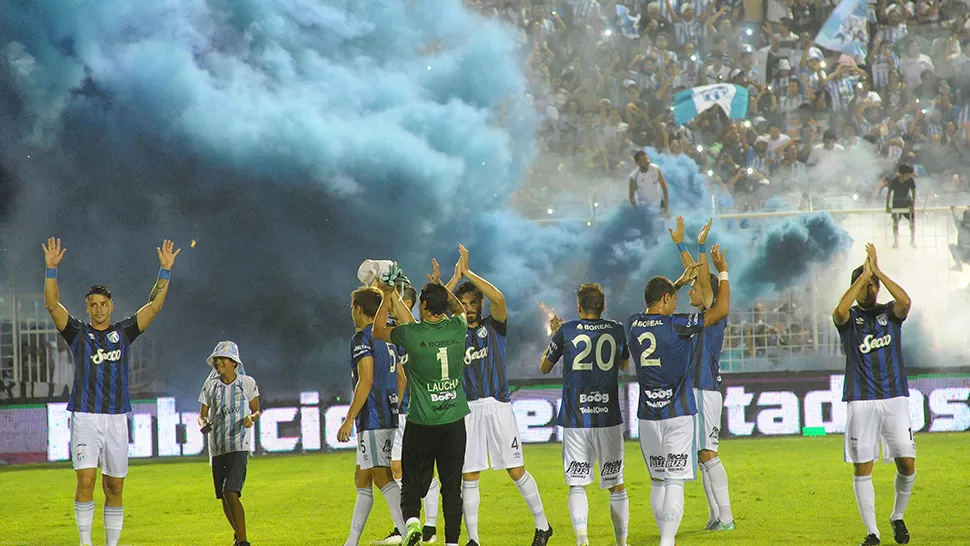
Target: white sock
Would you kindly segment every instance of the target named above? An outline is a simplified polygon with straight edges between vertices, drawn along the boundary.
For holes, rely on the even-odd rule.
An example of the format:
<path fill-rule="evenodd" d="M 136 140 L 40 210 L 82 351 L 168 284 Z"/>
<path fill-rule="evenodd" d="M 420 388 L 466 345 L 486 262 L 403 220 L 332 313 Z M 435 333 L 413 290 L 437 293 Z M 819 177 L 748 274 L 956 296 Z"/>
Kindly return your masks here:
<path fill-rule="evenodd" d="M 585 487 L 579 486 L 571 486 L 568 495 L 568 509 L 576 537 L 576 541 L 578 545 L 584 544 L 588 538 L 588 514 L 589 510 Z"/>
<path fill-rule="evenodd" d="M 345 543 L 345 546 L 357 546 L 373 505 L 373 493 L 371 488 L 358 488 L 349 537 Z"/>
<path fill-rule="evenodd" d="M 683 516 L 684 500 L 684 480 L 678 479 L 666 479 L 666 485 L 663 506 L 663 511 L 660 523 L 661 546 L 674 546 L 677 532 Z"/>
<path fill-rule="evenodd" d="M 727 476 L 719 457 L 715 457 L 702 465 L 707 469 L 711 486 L 712 493 L 715 498 L 719 513 L 718 520 L 725 524 L 732 523 L 734 520 L 730 505 L 728 482 Z"/>
<path fill-rule="evenodd" d="M 893 512 L 891 517 L 891 521 L 902 520 L 911 495 L 915 480 L 915 473 L 908 476 L 901 474 L 897 471 L 895 482 L 895 500 Z"/>
<path fill-rule="evenodd" d="M 403 488 L 403 479 L 395 479 L 394 481 L 396 482 L 399 488 Z"/>
<path fill-rule="evenodd" d="M 93 523 L 94 513 L 94 501 L 82 502 L 74 501 L 76 521 L 79 533 L 81 546 L 89 546 L 93 545 L 92 535 L 91 531 Z"/>
<path fill-rule="evenodd" d="M 701 462 L 700 467 L 700 471 L 703 485 L 709 508 L 709 515 L 708 522 L 716 522 L 719 518 L 719 509 L 711 487 L 710 477 L 706 467 Z"/>
<path fill-rule="evenodd" d="M 123 507 L 117 506 L 104 506 L 104 523 L 106 535 L 106 546 L 118 546 L 123 526 Z"/>
<path fill-rule="evenodd" d="M 526 471 L 522 478 L 515 482 L 522 496 L 527 503 L 533 514 L 535 522 L 536 529 L 543 530 L 550 529 L 545 514 L 537 484 L 531 474 Z"/>
<path fill-rule="evenodd" d="M 479 543 L 478 520 L 478 514 L 480 501 L 479 480 L 468 480 L 463 482 L 462 487 L 463 515 L 469 539 Z"/>
<path fill-rule="evenodd" d="M 436 476 L 433 476 L 427 494 L 424 499 L 425 503 L 426 518 L 425 525 L 431 527 L 436 527 L 436 523 L 439 509 L 440 485 Z"/>
<path fill-rule="evenodd" d="M 652 511 L 659 530 L 661 518 L 663 512 L 663 504 L 666 491 L 666 481 L 651 480 L 650 503 Z"/>
<path fill-rule="evenodd" d="M 610 512 L 617 546 L 625 546 L 628 534 L 629 520 L 629 499 L 626 489 L 610 493 Z"/>
<path fill-rule="evenodd" d="M 875 496 L 871 476 L 854 476 L 854 492 L 863 522 L 866 527 L 869 534 L 875 534 L 878 538 L 880 535 L 876 521 L 875 508 Z"/>
<path fill-rule="evenodd" d="M 388 506 L 394 523 L 398 530 L 404 533 L 404 522 L 401 505 L 401 491 L 396 482 L 390 481 L 380 490 Z"/>

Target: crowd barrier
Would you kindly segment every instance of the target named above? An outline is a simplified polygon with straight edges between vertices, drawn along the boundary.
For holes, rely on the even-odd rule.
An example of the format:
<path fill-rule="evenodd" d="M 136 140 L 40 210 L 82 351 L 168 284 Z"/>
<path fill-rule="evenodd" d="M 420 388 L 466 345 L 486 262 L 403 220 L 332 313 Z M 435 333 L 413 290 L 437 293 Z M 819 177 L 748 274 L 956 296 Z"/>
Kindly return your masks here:
<path fill-rule="evenodd" d="M 761 436 L 838 434 L 844 432 L 847 406 L 842 400 L 843 374 L 814 372 L 784 373 L 725 374 L 723 380 L 724 406 L 721 427 L 721 438 Z M 344 401 L 321 401 L 318 391 L 302 392 L 296 400 L 262 400 L 264 410 L 260 421 L 250 431 L 254 453 L 312 453 L 354 448 L 356 442 L 339 443 L 335 436 L 348 407 Z M 70 421 L 65 401 L 41 404 L 0 406 L 0 465 L 63 461 L 70 460 Z M 160 397 L 135 401 L 129 420 L 130 434 L 129 453 L 132 458 L 199 456 L 205 452 L 205 441 L 196 423 L 198 412 L 178 407 L 174 398 Z M 910 407 L 914 433 L 970 430 L 970 368 L 960 368 L 941 373 L 914 370 L 909 377 Z M 561 397 L 561 385 L 554 382 L 529 382 L 514 385 L 511 401 L 523 443 L 561 442 L 562 429 L 555 424 Z M 639 389 L 634 377 L 625 377 L 619 391 L 619 403 L 627 439 L 638 438 L 637 408 Z"/>

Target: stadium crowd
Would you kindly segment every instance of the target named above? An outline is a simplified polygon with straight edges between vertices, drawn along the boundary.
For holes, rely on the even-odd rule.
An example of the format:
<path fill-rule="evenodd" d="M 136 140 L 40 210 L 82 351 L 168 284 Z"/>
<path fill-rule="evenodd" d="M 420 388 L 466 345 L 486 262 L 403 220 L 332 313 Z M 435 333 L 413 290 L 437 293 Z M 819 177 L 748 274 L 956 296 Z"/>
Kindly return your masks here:
<path fill-rule="evenodd" d="M 501 18 L 518 30 L 518 44 L 527 58 L 529 99 L 540 117 L 539 154 L 522 194 L 527 212 L 543 216 L 555 196 L 600 185 L 625 186 L 634 165 L 632 152 L 650 147 L 660 153 L 689 156 L 698 165 L 722 211 L 756 211 L 777 202 L 791 209 L 805 208 L 814 196 L 814 209 L 850 206 L 888 207 L 885 183 L 903 163 L 913 167 L 921 205 L 952 205 L 965 201 L 970 185 L 970 25 L 968 4 L 960 0 L 869 1 L 868 36 L 862 36 L 867 55 L 855 57 L 820 47 L 814 40 L 837 5 L 838 0 L 485 0 L 468 2 L 486 16 Z M 746 310 L 728 329 L 723 360 L 728 369 L 747 359 L 762 358 L 777 365 L 780 358 L 837 350 L 826 313 L 814 314 L 791 294 Z M 746 117 L 732 120 L 719 108 L 711 108 L 684 125 L 675 124 L 672 108 L 675 93 L 696 86 L 730 82 L 747 88 L 750 99 Z M 958 242 L 953 251 L 956 263 L 964 256 Z M 870 164 L 857 175 L 859 163 Z"/>
<path fill-rule="evenodd" d="M 732 196 L 739 210 L 757 210 L 772 196 L 802 192 L 797 175 L 852 147 L 867 146 L 884 159 L 886 173 L 902 161 L 914 165 L 918 177 L 941 181 L 935 190 L 962 194 L 969 188 L 963 167 L 970 159 L 970 77 L 968 4 L 955 0 L 925 0 L 897 3 L 884 0 L 869 3 L 868 56 L 855 57 L 816 46 L 815 37 L 838 3 L 828 0 L 694 0 L 690 1 L 496 0 L 469 2 L 486 15 L 500 18 L 517 27 L 519 45 L 526 54 L 530 85 L 529 96 L 541 118 L 540 149 L 559 168 L 588 173 L 590 177 L 623 177 L 632 165 L 630 150 L 653 146 L 658 152 L 689 155 L 709 177 L 712 188 Z M 730 82 L 748 88 L 750 103 L 746 120 L 730 120 L 719 108 L 710 109 L 683 126 L 675 124 L 671 109 L 674 94 L 693 86 Z M 866 197 L 879 198 L 877 182 L 866 180 Z M 852 192 L 860 189 L 848 186 L 829 189 Z"/>

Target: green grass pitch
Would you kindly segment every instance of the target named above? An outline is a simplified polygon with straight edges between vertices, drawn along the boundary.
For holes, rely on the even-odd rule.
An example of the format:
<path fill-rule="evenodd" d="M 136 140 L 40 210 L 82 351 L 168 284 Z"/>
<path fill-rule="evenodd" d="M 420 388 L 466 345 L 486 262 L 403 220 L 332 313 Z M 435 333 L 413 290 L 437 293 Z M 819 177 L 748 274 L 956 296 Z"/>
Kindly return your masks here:
<path fill-rule="evenodd" d="M 679 546 L 717 544 L 754 545 L 795 544 L 818 545 L 856 545 L 865 535 L 852 493 L 851 466 L 842 461 L 842 436 L 818 438 L 734 439 L 722 441 L 721 456 L 730 479 L 732 506 L 739 528 L 733 532 L 715 534 L 703 531 L 708 511 L 700 481 L 687 484 L 685 515 L 678 536 Z M 332 454 L 253 457 L 243 497 L 251 539 L 255 546 L 314 545 L 343 545 L 355 500 L 353 452 Z M 125 523 L 122 545 L 230 546 L 232 534 L 212 493 L 210 468 L 204 458 L 133 462 L 125 488 Z M 906 519 L 916 545 L 970 545 L 970 472 L 963 461 L 969 436 L 965 433 L 918 435 L 917 481 Z M 67 464 L 0 468 L 0 545 L 45 546 L 78 544 L 73 514 L 74 475 Z M 529 545 L 533 532 L 532 515 L 505 472 L 490 471 L 482 474 L 480 524 L 482 546 Z M 566 503 L 568 489 L 564 483 L 559 444 L 525 446 L 526 463 L 539 485 L 549 520 L 556 531 L 550 544 L 575 545 Z M 630 545 L 657 544 L 659 537 L 649 505 L 649 478 L 637 443 L 627 442 L 625 478 L 630 497 Z M 893 500 L 894 465 L 878 463 L 874 472 L 878 520 L 884 544 L 894 544 L 888 522 Z M 591 545 L 613 545 L 607 493 L 589 488 Z M 362 544 L 383 537 L 392 526 L 384 500 L 378 491 Z M 95 544 L 103 544 L 100 487 L 96 494 Z M 443 543 L 443 519 L 439 519 L 439 544 Z"/>

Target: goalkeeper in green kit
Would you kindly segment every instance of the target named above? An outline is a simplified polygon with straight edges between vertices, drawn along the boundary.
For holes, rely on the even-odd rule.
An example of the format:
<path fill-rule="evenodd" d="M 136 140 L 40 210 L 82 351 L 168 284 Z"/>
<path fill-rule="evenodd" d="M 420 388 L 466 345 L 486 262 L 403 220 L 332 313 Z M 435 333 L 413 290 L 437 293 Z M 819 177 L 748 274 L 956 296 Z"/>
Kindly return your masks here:
<path fill-rule="evenodd" d="M 373 330 L 373 337 L 404 348 L 408 356 L 407 375 L 410 400 L 406 416 L 407 421 L 402 446 L 402 487 L 401 506 L 407 529 L 402 542 L 402 546 L 414 546 L 421 543 L 422 533 L 419 516 L 422 498 L 426 495 L 437 463 L 445 523 L 445 546 L 458 546 L 462 516 L 461 484 L 466 440 L 464 417 L 470 413 L 462 383 L 467 322 L 461 302 L 441 283 L 438 264 L 433 260 L 433 275 L 428 276 L 429 283 L 423 287 L 419 299 L 421 323 L 414 322 L 411 314 L 393 287 L 382 281 L 383 300 L 376 314 Z M 391 309 L 400 322 L 397 326 L 388 326 L 387 321 Z"/>

